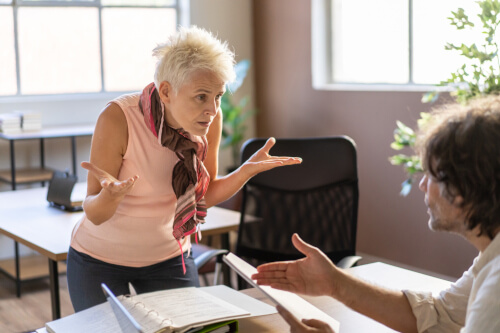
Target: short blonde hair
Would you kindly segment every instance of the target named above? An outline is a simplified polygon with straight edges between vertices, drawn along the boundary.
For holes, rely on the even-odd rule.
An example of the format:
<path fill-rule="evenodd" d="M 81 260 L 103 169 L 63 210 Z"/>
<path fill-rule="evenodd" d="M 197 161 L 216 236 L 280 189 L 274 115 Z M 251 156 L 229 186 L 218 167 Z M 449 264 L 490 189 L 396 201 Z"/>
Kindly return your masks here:
<path fill-rule="evenodd" d="M 234 69 L 235 62 L 234 53 L 228 47 L 227 42 L 223 42 L 204 29 L 193 26 L 188 28 L 184 27 L 180 27 L 177 33 L 170 36 L 166 42 L 157 46 L 153 51 L 153 55 L 158 58 L 154 78 L 156 88 L 159 89 L 160 83 L 167 80 L 172 86 L 175 92 L 184 84 L 189 75 L 200 70 L 207 70 L 213 72 L 222 81 L 227 83 L 233 81 L 236 76 Z"/>

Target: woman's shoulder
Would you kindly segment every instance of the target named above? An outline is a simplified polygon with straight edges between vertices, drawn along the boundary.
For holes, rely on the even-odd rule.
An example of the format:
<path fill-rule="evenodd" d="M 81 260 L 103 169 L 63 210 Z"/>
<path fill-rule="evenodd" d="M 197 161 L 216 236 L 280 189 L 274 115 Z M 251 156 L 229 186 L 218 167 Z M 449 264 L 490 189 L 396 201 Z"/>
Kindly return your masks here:
<path fill-rule="evenodd" d="M 127 120 L 125 115 L 120 105 L 116 104 L 117 103 L 110 102 L 104 109 L 100 114 L 97 123 L 96 127 L 100 127 L 102 129 L 107 132 L 111 131 L 115 132 L 116 131 L 123 132 L 121 131 L 127 132 Z"/>
<path fill-rule="evenodd" d="M 128 133 L 127 120 L 120 106 L 115 103 L 109 103 L 101 113 L 97 121 L 94 133 L 94 140 L 100 141 L 104 140 L 108 144 L 112 142 L 114 146 L 117 146 L 120 151 L 124 154 L 126 150 L 128 137 Z"/>
<path fill-rule="evenodd" d="M 111 103 L 115 103 L 121 106 L 122 108 L 127 107 L 133 106 L 134 107 L 138 106 L 139 98 L 140 98 L 140 94 L 139 92 L 135 92 L 135 93 L 126 94 L 119 96 L 109 102 Z"/>

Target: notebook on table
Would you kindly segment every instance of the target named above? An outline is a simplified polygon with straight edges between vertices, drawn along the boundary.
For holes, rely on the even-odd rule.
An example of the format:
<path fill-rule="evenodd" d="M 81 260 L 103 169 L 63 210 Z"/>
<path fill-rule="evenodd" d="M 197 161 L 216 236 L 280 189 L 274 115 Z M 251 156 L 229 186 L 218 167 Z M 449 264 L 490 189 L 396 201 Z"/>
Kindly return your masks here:
<path fill-rule="evenodd" d="M 125 333 L 144 333 L 140 325 L 130 313 L 126 309 L 106 285 L 103 282 L 101 285 L 104 294 L 111 307 L 119 325 L 122 332 Z"/>
<path fill-rule="evenodd" d="M 77 177 L 67 172 L 56 171 L 53 174 L 49 184 L 47 195 L 47 200 L 51 206 L 68 211 L 81 211 L 84 198 L 84 194 L 80 193 L 73 193 L 74 187 L 77 181 Z"/>
<path fill-rule="evenodd" d="M 209 332 L 213 333 L 224 332 L 238 332 L 238 322 L 234 319 L 250 316 L 250 312 L 228 303 L 197 288 L 182 288 L 177 291 L 169 290 L 170 297 L 157 297 L 163 292 L 154 292 L 130 297 L 121 296 L 119 300 L 103 282 L 101 286 L 123 333 L 154 333 L 173 332 L 200 333 Z M 201 311 L 200 303 L 205 303 L 206 307 Z M 182 307 L 180 298 L 187 302 Z M 170 306 L 161 307 L 169 302 L 171 302 Z M 196 307 L 192 302 L 198 303 Z"/>

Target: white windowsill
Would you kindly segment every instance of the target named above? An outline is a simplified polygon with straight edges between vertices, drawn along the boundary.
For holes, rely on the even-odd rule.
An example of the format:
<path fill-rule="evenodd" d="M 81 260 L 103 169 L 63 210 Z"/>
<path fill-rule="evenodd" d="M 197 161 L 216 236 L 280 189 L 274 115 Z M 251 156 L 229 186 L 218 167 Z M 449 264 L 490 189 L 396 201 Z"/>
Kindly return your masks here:
<path fill-rule="evenodd" d="M 0 104 L 23 103 L 35 103 L 54 102 L 77 101 L 87 101 L 108 99 L 110 100 L 127 93 L 131 93 L 133 91 L 128 91 L 126 92 L 111 92 L 97 93 L 63 94 L 39 95 L 28 95 L 20 96 L 22 95 L 10 96 L 0 96 Z"/>
<path fill-rule="evenodd" d="M 348 91 L 371 92 L 419 92 L 424 93 L 433 91 L 437 91 L 442 92 L 451 91 L 450 87 L 443 87 L 430 85 L 400 84 L 402 85 L 394 84 L 359 84 L 337 83 L 313 84 L 313 89 L 317 90 L 330 91 Z"/>

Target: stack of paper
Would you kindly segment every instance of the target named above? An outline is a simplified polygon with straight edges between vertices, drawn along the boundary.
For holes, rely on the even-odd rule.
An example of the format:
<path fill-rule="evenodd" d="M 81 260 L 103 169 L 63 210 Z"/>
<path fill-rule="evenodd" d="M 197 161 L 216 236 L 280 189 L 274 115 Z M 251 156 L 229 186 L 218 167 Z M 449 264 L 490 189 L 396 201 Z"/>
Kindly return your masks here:
<path fill-rule="evenodd" d="M 20 115 L 12 113 L 2 113 L 4 114 L 0 114 L 0 132 L 7 134 L 14 134 L 21 133 L 21 119 Z"/>
<path fill-rule="evenodd" d="M 41 130 L 42 126 L 42 122 L 41 119 L 42 117 L 41 112 L 33 111 L 15 111 L 15 113 L 21 116 L 21 127 L 23 132 L 37 131 Z"/>

